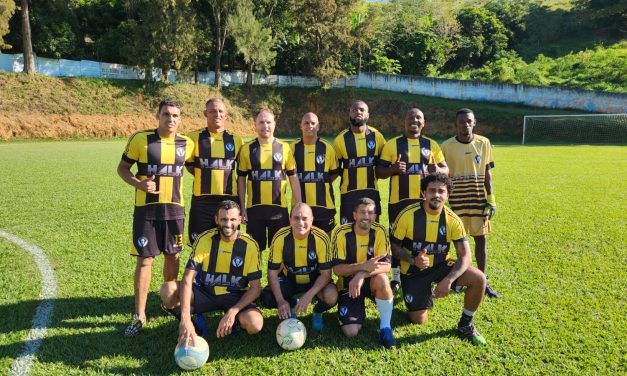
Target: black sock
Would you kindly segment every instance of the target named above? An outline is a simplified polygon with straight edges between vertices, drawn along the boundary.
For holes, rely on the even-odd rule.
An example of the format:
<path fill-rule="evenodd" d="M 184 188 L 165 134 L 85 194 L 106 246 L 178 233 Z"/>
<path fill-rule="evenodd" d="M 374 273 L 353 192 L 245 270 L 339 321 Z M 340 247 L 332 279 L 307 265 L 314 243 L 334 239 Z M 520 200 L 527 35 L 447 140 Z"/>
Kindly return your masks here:
<path fill-rule="evenodd" d="M 318 301 L 315 305 L 313 309 L 314 312 L 317 313 L 323 313 L 333 307 L 327 304 L 322 301 Z"/>
<path fill-rule="evenodd" d="M 470 325 L 472 322 L 473 316 L 467 315 L 466 313 L 462 313 L 461 319 L 460 320 L 458 324 L 459 327 L 464 327 Z"/>

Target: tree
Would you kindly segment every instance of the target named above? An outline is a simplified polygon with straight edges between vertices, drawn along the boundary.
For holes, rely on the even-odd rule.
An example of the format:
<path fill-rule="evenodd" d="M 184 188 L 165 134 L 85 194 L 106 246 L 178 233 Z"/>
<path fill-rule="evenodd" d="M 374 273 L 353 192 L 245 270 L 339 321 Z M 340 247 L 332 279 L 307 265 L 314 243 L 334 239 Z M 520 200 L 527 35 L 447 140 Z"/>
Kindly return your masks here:
<path fill-rule="evenodd" d="M 213 39 L 215 58 L 215 80 L 214 84 L 218 89 L 221 88 L 221 59 L 225 44 L 226 38 L 230 35 L 231 29 L 228 20 L 229 15 L 233 14 L 242 0 L 207 0 L 208 3 L 212 11 Z"/>
<path fill-rule="evenodd" d="M 246 86 L 252 87 L 252 73 L 255 66 L 267 73 L 273 64 L 276 56 L 276 51 L 271 50 L 274 44 L 274 40 L 270 29 L 263 26 L 253 13 L 253 6 L 251 2 L 246 3 L 239 4 L 235 14 L 229 16 L 228 22 L 232 28 L 232 34 L 239 53 L 244 54 L 244 60 L 247 65 L 247 71 Z"/>
<path fill-rule="evenodd" d="M 137 18 L 125 22 L 121 27 L 126 29 L 133 37 L 129 44 L 122 48 L 131 63 L 137 65 L 146 71 L 146 78 L 150 78 L 151 68 L 161 68 L 162 79 L 167 79 L 167 72 L 172 68 L 182 75 L 194 68 L 196 55 L 198 50 L 198 36 L 195 15 L 190 6 L 191 0 L 143 0 L 137 2 Z"/>
<path fill-rule="evenodd" d="M 24 67 L 24 72 L 31 75 L 36 72 L 34 57 L 32 46 L 31 35 L 30 21 L 29 14 L 29 5 L 28 0 L 22 0 L 21 8 L 22 14 L 22 39 L 23 45 Z"/>
<path fill-rule="evenodd" d="M 4 41 L 3 37 L 9 33 L 9 21 L 15 11 L 15 4 L 13 0 L 0 0 L 0 48 L 11 48 L 11 46 Z"/>

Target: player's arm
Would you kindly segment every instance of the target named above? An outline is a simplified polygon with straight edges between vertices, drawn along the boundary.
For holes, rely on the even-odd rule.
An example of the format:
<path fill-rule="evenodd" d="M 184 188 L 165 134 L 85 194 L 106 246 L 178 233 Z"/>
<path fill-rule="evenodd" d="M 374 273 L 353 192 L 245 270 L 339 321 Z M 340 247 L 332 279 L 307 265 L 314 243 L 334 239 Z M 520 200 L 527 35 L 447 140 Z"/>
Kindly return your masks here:
<path fill-rule="evenodd" d="M 406 161 L 403 160 L 401 154 L 396 153 L 396 148 L 394 147 L 395 143 L 391 143 L 385 145 L 377 161 L 375 169 L 375 174 L 378 179 L 386 179 L 393 175 L 405 174 L 406 170 Z"/>
<path fill-rule="evenodd" d="M 447 276 L 439 282 L 434 290 L 434 297 L 443 297 L 447 295 L 451 288 L 452 283 L 462 275 L 468 268 L 471 265 L 472 257 L 469 243 L 465 237 L 453 242 L 456 250 L 457 259 L 451 270 Z"/>
<path fill-rule="evenodd" d="M 376 256 L 362 263 L 344 264 L 338 264 L 333 267 L 333 272 L 339 276 L 358 276 L 365 278 L 380 274 L 389 272 L 390 268 L 390 263 L 388 260 L 388 255 L 379 255 L 381 256 Z"/>
<path fill-rule="evenodd" d="M 179 344 L 184 344 L 186 348 L 191 339 L 192 346 L 195 344 L 196 333 L 191 318 L 192 285 L 194 279 L 196 274 L 196 270 L 186 268 L 179 286 L 179 294 L 181 317 L 179 328 L 179 339 L 178 337 Z"/>
<path fill-rule="evenodd" d="M 297 175 L 294 173 L 293 175 L 289 175 L 288 178 L 290 183 L 292 194 L 292 195 L 294 202 L 299 203 L 297 202 L 302 202 L 302 198 L 300 186 L 300 183 Z"/>
<path fill-rule="evenodd" d="M 282 265 L 279 269 L 268 269 L 268 283 L 275 298 L 277 305 L 280 320 L 289 318 L 291 314 L 290 309 L 289 303 L 285 300 L 280 288 L 279 275 L 282 269 Z"/>
<path fill-rule="evenodd" d="M 487 164 L 485 170 L 484 186 L 486 193 L 486 199 L 487 201 L 486 206 L 484 209 L 484 216 L 487 216 L 490 220 L 496 213 L 496 202 L 494 193 L 493 188 L 493 183 L 491 169 L 491 164 Z"/>
<path fill-rule="evenodd" d="M 240 207 L 241 215 L 243 224 L 247 224 L 246 198 L 246 176 L 241 176 L 241 175 L 237 177 L 237 181 L 238 195 Z"/>
<path fill-rule="evenodd" d="M 149 177 L 145 180 L 141 180 L 134 175 L 131 171 L 132 164 L 124 160 L 120 160 L 117 168 L 117 172 L 120 177 L 128 184 L 132 186 L 137 189 L 141 190 L 145 192 L 155 194 L 159 193 L 156 188 L 156 183 L 154 180 L 154 176 Z"/>
<path fill-rule="evenodd" d="M 255 301 L 259 296 L 261 292 L 261 283 L 259 279 L 249 281 L 249 288 L 241 297 L 237 304 L 227 310 L 218 325 L 216 333 L 217 337 L 220 338 L 227 336 L 231 333 L 237 315 L 242 309 Z"/>
<path fill-rule="evenodd" d="M 305 312 L 313 299 L 331 280 L 331 269 L 326 269 L 322 270 L 319 270 L 319 274 L 311 288 L 304 293 L 299 300 L 294 309 L 296 313 Z"/>

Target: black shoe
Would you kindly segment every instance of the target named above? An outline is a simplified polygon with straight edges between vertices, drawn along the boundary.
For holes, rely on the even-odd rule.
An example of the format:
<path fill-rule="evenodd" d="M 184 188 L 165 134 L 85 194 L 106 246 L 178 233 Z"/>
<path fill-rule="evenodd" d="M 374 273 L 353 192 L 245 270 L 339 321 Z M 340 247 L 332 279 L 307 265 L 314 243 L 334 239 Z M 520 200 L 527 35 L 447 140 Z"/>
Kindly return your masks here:
<path fill-rule="evenodd" d="M 396 295 L 398 291 L 399 291 L 401 286 L 400 282 L 393 280 L 390 282 L 391 288 L 391 289 L 394 295 Z"/>
<path fill-rule="evenodd" d="M 179 321 L 180 321 L 181 317 L 180 312 L 180 308 L 178 307 L 171 309 L 165 308 L 167 307 L 163 304 L 165 303 L 161 303 L 161 308 L 165 313 L 174 317 Z"/>
<path fill-rule="evenodd" d="M 478 332 L 476 330 L 473 323 L 468 324 L 470 325 L 464 326 L 458 326 L 457 333 L 464 339 L 468 340 L 474 345 L 486 345 L 486 341 L 482 335 Z"/>
<path fill-rule="evenodd" d="M 501 295 L 497 292 L 487 284 L 486 283 L 485 294 L 486 295 L 491 298 L 499 298 L 500 296 Z"/>

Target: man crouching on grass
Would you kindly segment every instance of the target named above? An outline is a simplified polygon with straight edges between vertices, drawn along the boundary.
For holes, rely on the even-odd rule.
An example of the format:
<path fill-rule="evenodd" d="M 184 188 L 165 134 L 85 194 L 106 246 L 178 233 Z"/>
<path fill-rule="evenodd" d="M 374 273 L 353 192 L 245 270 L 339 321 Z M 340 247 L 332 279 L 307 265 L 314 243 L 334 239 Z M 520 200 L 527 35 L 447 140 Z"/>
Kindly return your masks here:
<path fill-rule="evenodd" d="M 190 315 L 219 310 L 225 311 L 217 327 L 216 336 L 220 338 L 231 334 L 236 327 L 240 326 L 249 334 L 257 334 L 263 327 L 263 316 L 254 303 L 261 293 L 260 281 L 262 274 L 260 267 L 261 261 L 259 247 L 251 236 L 238 230 L 241 220 L 240 206 L 233 201 L 227 200 L 218 205 L 215 219 L 218 227 L 201 233 L 193 245 L 193 249 L 181 282 L 167 282 L 162 285 L 161 294 L 164 308 L 180 320 L 179 335 L 179 344 L 195 343 L 196 331 Z"/>
<path fill-rule="evenodd" d="M 454 186 L 446 174 L 436 173 L 421 179 L 421 188 L 425 202 L 410 205 L 400 214 L 393 226 L 391 235 L 392 253 L 401 260 L 401 283 L 410 321 L 415 324 L 422 324 L 427 321 L 428 312 L 433 306 L 433 297 L 440 298 L 448 295 L 449 291 L 457 284 L 466 286 L 462 315 L 457 328 L 458 334 L 476 345 L 485 345 L 487 341 L 476 331 L 472 321 L 475 313 L 483 299 L 486 283 L 485 275 L 478 269 L 471 266 L 472 256 L 463 223 L 452 210 L 444 206 Z M 449 254 L 451 240 L 455 247 L 457 259 L 452 258 Z M 436 284 L 432 291 L 432 282 Z"/>

